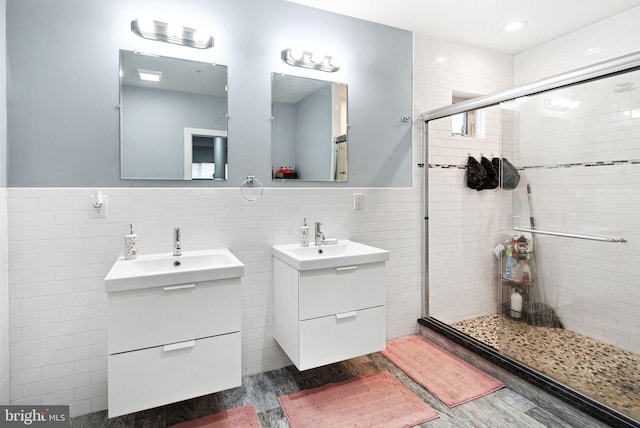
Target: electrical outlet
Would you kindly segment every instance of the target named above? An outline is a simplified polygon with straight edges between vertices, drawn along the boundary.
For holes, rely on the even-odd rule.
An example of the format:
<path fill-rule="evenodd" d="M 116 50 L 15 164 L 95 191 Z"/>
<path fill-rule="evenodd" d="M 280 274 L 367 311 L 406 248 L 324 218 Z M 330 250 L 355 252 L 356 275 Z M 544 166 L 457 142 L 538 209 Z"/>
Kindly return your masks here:
<path fill-rule="evenodd" d="M 102 196 L 101 201 L 102 201 L 100 205 L 98 206 L 92 205 L 91 210 L 91 214 L 92 218 L 106 218 L 107 216 L 107 198 L 106 196 Z"/>
<path fill-rule="evenodd" d="M 364 201 L 364 197 L 363 193 L 354 193 L 353 196 L 353 209 L 356 210 L 361 210 L 363 209 Z"/>

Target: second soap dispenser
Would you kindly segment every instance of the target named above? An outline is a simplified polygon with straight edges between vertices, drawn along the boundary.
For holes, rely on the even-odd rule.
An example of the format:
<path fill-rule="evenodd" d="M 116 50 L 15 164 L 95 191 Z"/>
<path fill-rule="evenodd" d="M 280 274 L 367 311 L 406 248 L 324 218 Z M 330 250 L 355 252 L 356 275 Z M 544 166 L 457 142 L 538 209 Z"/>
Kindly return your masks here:
<path fill-rule="evenodd" d="M 308 219 L 304 218 L 304 225 L 300 227 L 300 235 L 299 239 L 301 248 L 302 247 L 308 247 L 309 245 L 309 228 L 307 224 L 307 220 Z"/>

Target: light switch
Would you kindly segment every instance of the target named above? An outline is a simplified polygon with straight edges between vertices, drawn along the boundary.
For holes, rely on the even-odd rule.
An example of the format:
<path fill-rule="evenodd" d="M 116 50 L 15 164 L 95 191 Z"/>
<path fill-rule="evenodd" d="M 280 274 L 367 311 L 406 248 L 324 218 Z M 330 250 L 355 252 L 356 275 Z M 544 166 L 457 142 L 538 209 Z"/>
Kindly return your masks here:
<path fill-rule="evenodd" d="M 361 210 L 363 209 L 364 201 L 364 197 L 363 193 L 354 193 L 353 196 L 353 209 L 356 210 Z"/>

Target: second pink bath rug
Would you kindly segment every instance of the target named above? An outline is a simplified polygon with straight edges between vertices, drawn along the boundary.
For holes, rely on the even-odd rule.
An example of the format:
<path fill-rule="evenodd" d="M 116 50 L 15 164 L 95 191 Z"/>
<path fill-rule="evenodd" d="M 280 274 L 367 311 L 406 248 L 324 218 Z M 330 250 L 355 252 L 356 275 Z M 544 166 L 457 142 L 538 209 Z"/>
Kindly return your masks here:
<path fill-rule="evenodd" d="M 475 399 L 502 388 L 505 384 L 420 336 L 414 335 L 395 340 L 387 343 L 386 350 L 382 351 L 383 355 L 448 406 L 453 407 Z"/>

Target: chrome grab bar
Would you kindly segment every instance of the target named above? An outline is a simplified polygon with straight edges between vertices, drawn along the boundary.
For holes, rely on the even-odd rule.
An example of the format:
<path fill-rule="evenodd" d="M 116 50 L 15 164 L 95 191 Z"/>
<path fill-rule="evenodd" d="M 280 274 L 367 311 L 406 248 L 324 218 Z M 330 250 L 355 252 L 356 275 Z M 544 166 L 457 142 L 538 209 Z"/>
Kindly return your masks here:
<path fill-rule="evenodd" d="M 529 228 L 518 227 L 514 227 L 513 230 L 520 232 L 526 232 L 534 234 L 539 234 L 555 236 L 589 240 L 614 243 L 624 243 L 628 241 L 625 238 L 619 237 L 612 237 L 580 234 L 560 232 Z"/>

